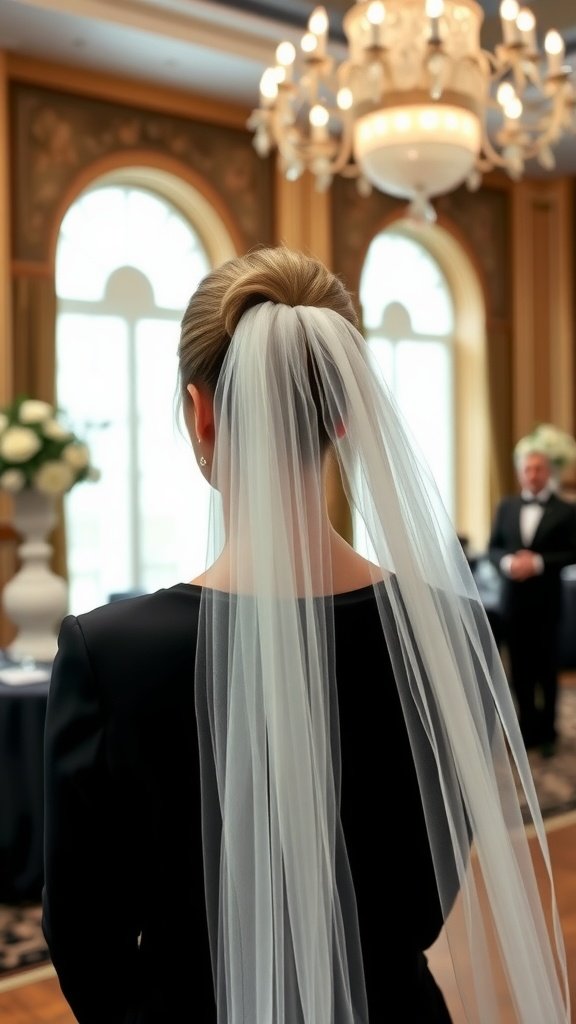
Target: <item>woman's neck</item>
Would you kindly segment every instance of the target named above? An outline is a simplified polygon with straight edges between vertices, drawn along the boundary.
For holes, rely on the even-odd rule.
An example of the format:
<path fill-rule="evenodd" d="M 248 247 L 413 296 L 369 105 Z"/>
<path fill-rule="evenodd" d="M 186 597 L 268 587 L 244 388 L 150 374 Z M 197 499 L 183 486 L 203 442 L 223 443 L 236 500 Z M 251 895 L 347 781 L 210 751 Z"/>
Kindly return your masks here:
<path fill-rule="evenodd" d="M 316 595 L 339 593 L 360 589 L 383 577 L 380 567 L 361 556 L 333 527 L 326 516 L 322 536 L 308 538 L 308 550 L 311 556 L 303 561 L 301 539 L 297 538 L 293 551 L 291 562 L 296 592 L 301 595 L 311 590 Z M 249 559 L 250 545 L 253 541 L 243 543 L 239 541 L 234 543 L 227 542 L 213 565 L 191 582 L 197 585 L 234 593 L 240 592 L 253 593 L 253 574 Z M 282 579 L 278 580 L 278 592 L 282 592 Z M 294 593 L 294 586 L 290 586 L 290 592 Z"/>

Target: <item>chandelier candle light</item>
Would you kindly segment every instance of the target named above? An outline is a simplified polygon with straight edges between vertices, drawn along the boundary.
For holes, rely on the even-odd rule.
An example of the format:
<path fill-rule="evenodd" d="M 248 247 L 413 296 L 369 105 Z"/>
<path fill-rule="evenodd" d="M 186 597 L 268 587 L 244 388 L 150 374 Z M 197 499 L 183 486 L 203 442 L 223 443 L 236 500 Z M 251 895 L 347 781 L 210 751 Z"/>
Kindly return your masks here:
<path fill-rule="evenodd" d="M 535 15 L 515 0 L 502 0 L 500 7 L 502 41 L 492 53 L 479 46 L 483 12 L 476 0 L 358 0 L 344 15 L 343 25 L 349 48 L 348 57 L 339 64 L 327 52 L 328 20 L 325 8 L 317 7 L 310 17 L 298 60 L 294 44 L 282 41 L 276 51 L 276 65 L 265 70 L 260 83 L 260 105 L 248 119 L 257 152 L 263 157 L 276 147 L 282 172 L 290 180 L 296 180 L 307 169 L 314 175 L 318 191 L 327 190 L 336 174 L 357 178 L 359 192 L 366 194 L 374 187 L 391 195 L 411 200 L 411 211 L 417 218 L 435 219 L 429 198 L 449 192 L 465 182 L 471 190 L 479 186 L 483 172 L 502 167 L 514 180 L 522 177 L 526 161 L 535 158 L 547 169 L 554 168 L 553 146 L 564 133 L 576 131 L 576 102 L 570 67 L 564 64 L 564 42 L 556 30 L 547 32 L 543 53 L 538 49 Z"/>

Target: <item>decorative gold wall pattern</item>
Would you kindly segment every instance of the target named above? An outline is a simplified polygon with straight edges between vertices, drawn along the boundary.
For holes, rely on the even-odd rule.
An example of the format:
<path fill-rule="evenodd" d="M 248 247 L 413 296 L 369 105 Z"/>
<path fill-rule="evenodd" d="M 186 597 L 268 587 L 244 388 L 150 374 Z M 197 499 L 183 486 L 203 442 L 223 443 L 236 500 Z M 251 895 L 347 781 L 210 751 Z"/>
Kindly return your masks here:
<path fill-rule="evenodd" d="M 140 161 L 144 152 L 177 161 L 203 179 L 217 192 L 235 220 L 248 248 L 260 242 L 270 244 L 273 234 L 273 177 L 271 164 L 256 155 L 248 132 L 189 120 L 182 117 L 15 82 L 11 84 L 10 101 L 12 130 L 13 258 L 19 261 L 46 261 L 56 214 L 73 182 L 92 165 L 108 158 L 122 158 L 128 164 L 131 152 Z"/>
<path fill-rule="evenodd" d="M 486 295 L 488 319 L 506 320 L 510 319 L 510 258 L 509 230 L 510 215 L 508 190 L 484 187 L 481 191 L 471 194 L 464 188 L 437 199 L 435 205 L 439 222 L 452 224 L 478 267 Z M 377 232 L 393 218 L 402 216 L 407 204 L 375 190 L 367 197 L 359 196 L 354 181 L 339 178 L 333 182 L 333 216 L 334 264 L 351 288 L 357 289 L 363 262 L 370 242 Z"/>
<path fill-rule="evenodd" d="M 510 225 L 511 217 L 509 189 L 485 186 L 474 194 L 463 188 L 439 198 L 435 206 L 440 220 L 447 220 L 457 228 L 460 238 L 465 241 L 469 252 L 474 258 L 483 282 L 486 302 L 486 313 L 488 321 L 510 321 L 512 316 L 511 303 L 511 256 Z"/>

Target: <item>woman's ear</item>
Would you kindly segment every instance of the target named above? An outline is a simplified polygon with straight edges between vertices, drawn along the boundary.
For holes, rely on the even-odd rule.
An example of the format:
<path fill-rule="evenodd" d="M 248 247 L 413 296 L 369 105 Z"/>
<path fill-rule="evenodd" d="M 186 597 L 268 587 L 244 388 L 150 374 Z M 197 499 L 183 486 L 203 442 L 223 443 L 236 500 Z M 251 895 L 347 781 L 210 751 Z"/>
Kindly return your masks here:
<path fill-rule="evenodd" d="M 194 413 L 194 419 L 193 428 L 197 442 L 204 442 L 212 445 L 214 441 L 214 422 L 213 395 L 206 387 L 188 384 L 187 389 L 192 402 Z"/>

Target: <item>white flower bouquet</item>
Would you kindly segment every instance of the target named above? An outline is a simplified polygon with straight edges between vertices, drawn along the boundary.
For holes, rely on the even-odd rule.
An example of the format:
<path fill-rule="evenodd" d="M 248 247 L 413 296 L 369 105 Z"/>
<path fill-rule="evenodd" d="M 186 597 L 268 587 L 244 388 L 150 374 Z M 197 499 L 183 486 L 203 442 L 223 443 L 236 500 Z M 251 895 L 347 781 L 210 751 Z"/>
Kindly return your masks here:
<path fill-rule="evenodd" d="M 48 402 L 19 396 L 8 406 L 0 411 L 0 489 L 15 495 L 26 488 L 33 488 L 45 494 L 58 497 L 70 490 L 76 483 L 86 480 L 98 480 L 101 473 L 91 465 L 89 449 L 59 418 L 59 413 Z"/>
<path fill-rule="evenodd" d="M 547 456 L 555 470 L 559 472 L 576 461 L 576 439 L 568 433 L 549 423 L 541 423 L 536 426 L 531 433 L 522 438 L 517 444 L 514 451 L 514 456 L 516 461 L 531 452 L 538 452 Z"/>

